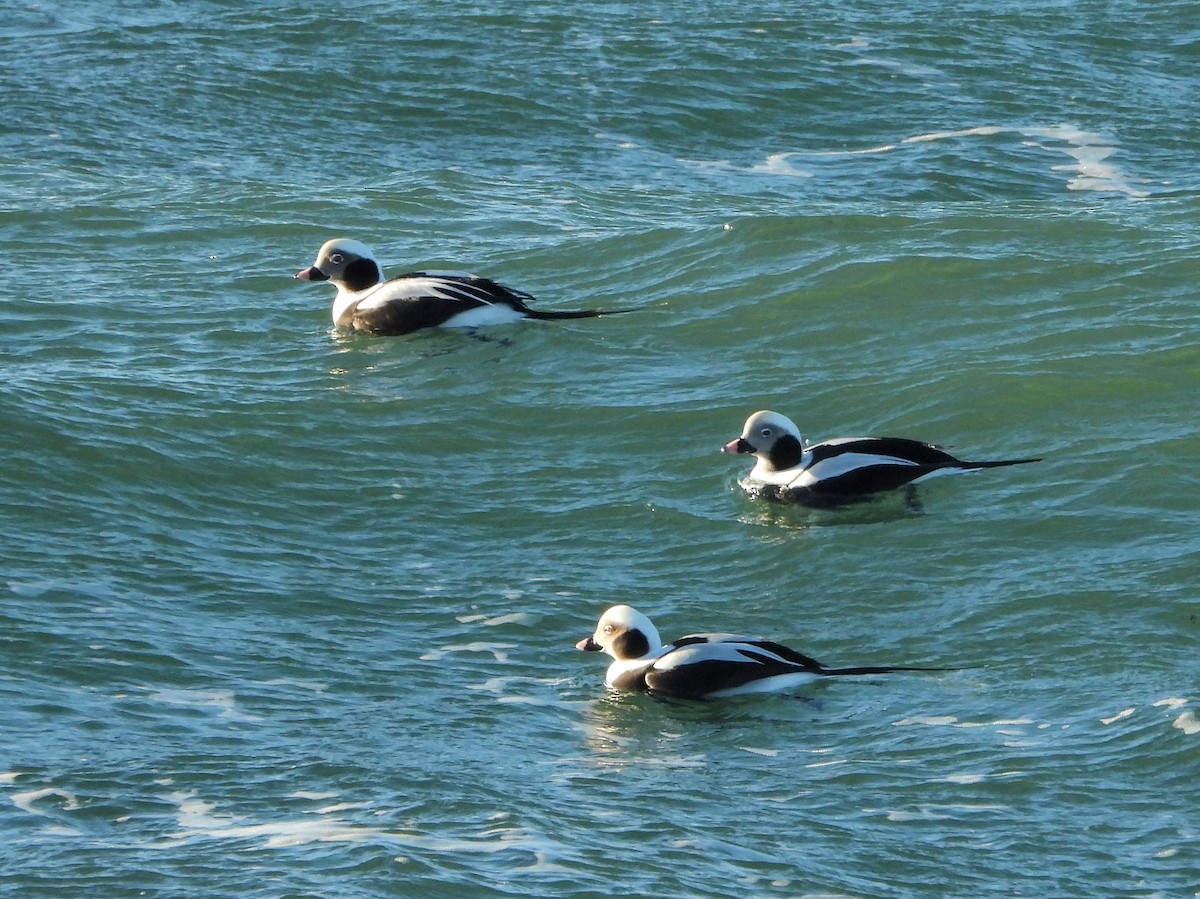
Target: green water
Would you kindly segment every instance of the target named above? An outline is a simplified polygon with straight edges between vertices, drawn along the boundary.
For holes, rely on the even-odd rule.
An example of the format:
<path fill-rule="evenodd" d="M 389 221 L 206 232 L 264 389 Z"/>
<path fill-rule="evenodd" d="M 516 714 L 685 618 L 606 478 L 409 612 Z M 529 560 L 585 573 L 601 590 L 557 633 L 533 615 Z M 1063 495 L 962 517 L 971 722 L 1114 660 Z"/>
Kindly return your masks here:
<path fill-rule="evenodd" d="M 252 10 L 232 3 L 20 4 L 1 28 L 0 235 L 4 249 L 0 629 L 0 882 L 12 896 L 1200 896 L 1197 475 L 1198 119 L 1195 97 L 1200 15 L 1191 4 L 715 5 L 370 3 L 331 12 L 281 0 Z M 760 407 L 787 413 L 811 439 L 886 433 L 948 444 L 969 458 L 1043 456 L 1042 463 L 929 483 L 918 514 L 895 498 L 839 513 L 753 503 L 736 488 L 748 464 L 717 452 Z M 603 661 L 572 648 L 617 601 L 650 614 L 666 640 L 697 630 L 771 636 L 832 665 L 908 664 L 960 669 L 819 684 L 796 695 L 693 705 L 605 694 Z M 345 233 L 375 247 L 387 271 L 466 267 L 532 293 L 544 309 L 644 306 L 637 315 L 382 339 L 333 333 L 328 286 L 291 281 L 325 239 Z"/>

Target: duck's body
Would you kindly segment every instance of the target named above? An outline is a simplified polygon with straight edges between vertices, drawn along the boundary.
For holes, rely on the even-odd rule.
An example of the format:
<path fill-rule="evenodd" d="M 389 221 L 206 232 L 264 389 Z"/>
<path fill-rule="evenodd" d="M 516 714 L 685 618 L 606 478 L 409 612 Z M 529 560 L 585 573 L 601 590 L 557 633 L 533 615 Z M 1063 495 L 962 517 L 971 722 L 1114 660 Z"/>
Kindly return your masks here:
<path fill-rule="evenodd" d="M 712 699 L 788 690 L 825 676 L 862 675 L 933 669 L 886 666 L 831 668 L 782 644 L 733 634 L 691 634 L 664 646 L 650 619 L 626 605 L 617 605 L 604 612 L 593 634 L 576 643 L 577 650 L 605 652 L 614 658 L 606 673 L 606 685 L 621 692 L 646 692 L 679 699 Z"/>
<path fill-rule="evenodd" d="M 780 501 L 825 506 L 862 500 L 878 493 L 916 484 L 933 477 L 1040 461 L 1036 459 L 964 461 L 934 445 L 906 438 L 886 437 L 839 438 L 805 446 L 798 429 L 789 419 L 775 412 L 761 411 L 749 417 L 741 435 L 721 448 L 726 453 L 753 453 L 757 462 L 742 484 L 748 492 Z"/>
<path fill-rule="evenodd" d="M 334 325 L 378 335 L 397 336 L 432 327 L 476 327 L 514 322 L 524 319 L 547 320 L 594 317 L 611 313 L 595 310 L 548 312 L 531 309 L 527 303 L 534 299 L 529 294 L 511 289 L 492 280 L 461 272 L 414 272 L 386 280 L 370 249 L 358 241 L 341 238 L 326 242 L 321 248 L 313 265 L 295 274 L 297 280 L 329 281 L 338 289 L 331 312 Z"/>

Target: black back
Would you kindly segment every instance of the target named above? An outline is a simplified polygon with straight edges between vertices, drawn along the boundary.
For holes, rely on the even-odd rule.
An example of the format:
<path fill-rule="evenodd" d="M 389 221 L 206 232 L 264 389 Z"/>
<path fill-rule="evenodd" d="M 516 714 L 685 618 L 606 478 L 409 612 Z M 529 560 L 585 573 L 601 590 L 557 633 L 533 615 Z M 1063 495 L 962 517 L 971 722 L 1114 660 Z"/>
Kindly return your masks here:
<path fill-rule="evenodd" d="M 936 446 L 908 438 L 862 438 L 838 443 L 819 443 L 809 448 L 812 454 L 812 464 L 847 453 L 860 453 L 866 455 L 883 455 L 895 457 L 919 465 L 928 465 L 936 467 L 952 466 L 961 464 L 960 460 Z"/>

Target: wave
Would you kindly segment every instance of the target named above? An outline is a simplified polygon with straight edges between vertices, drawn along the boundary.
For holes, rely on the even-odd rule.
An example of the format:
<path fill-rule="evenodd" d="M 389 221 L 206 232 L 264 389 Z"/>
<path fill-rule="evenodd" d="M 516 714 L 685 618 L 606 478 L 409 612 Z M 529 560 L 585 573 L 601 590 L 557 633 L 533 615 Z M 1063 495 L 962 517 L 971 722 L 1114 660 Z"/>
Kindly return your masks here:
<path fill-rule="evenodd" d="M 901 144 L 910 144 L 978 137 L 1013 135 L 1023 139 L 1024 144 L 1063 153 L 1074 159 L 1072 163 L 1052 167 L 1052 171 L 1068 173 L 1067 189 L 1081 191 L 1087 190 L 1108 193 L 1117 193 L 1139 198 L 1149 196 L 1149 192 L 1133 185 L 1145 182 L 1133 178 L 1116 165 L 1105 161 L 1119 150 L 1114 140 L 1104 135 L 1066 124 L 1044 127 L 1018 127 L 982 126 L 953 131 L 932 132 L 904 138 Z"/>
<path fill-rule="evenodd" d="M 1015 150 L 1028 149 L 1066 156 L 1071 161 L 1049 166 L 1049 173 L 1058 180 L 1065 178 L 1065 189 L 1144 198 L 1152 195 L 1144 186 L 1146 181 L 1129 173 L 1110 159 L 1121 151 L 1119 143 L 1110 136 L 1068 124 L 1045 126 L 1007 126 L 987 125 L 914 134 L 889 143 L 851 149 L 786 151 L 770 153 L 761 161 L 742 167 L 721 161 L 693 162 L 696 167 L 710 170 L 719 169 L 767 176 L 808 179 L 836 161 L 901 154 L 894 178 L 907 180 L 914 169 L 920 168 L 906 151 L 919 145 L 939 143 L 965 144 L 982 139 L 996 139 L 994 149 L 1009 154 Z M 1024 176 L 1044 174 L 1042 154 L 1006 156 L 1004 162 L 1016 174 Z M 928 174 L 963 174 L 970 166 L 982 163 L 987 169 L 995 168 L 996 160 L 979 157 L 975 152 L 965 148 L 950 159 L 949 165 L 961 171 Z M 944 168 L 946 163 L 943 157 L 933 162 Z"/>

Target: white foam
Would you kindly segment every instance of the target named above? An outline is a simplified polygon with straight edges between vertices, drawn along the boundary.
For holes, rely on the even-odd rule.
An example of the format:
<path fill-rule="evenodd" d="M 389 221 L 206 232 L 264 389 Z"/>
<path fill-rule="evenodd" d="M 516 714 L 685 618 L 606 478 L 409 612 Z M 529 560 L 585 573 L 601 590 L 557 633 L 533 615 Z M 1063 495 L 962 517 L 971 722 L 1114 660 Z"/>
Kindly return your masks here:
<path fill-rule="evenodd" d="M 460 615 L 455 618 L 462 623 L 481 623 L 485 626 L 493 627 L 509 624 L 523 624 L 530 625 L 534 623 L 533 615 L 523 612 L 516 612 L 492 617 L 482 614 Z M 520 598 L 520 591 L 516 591 L 507 598 Z"/>
<path fill-rule="evenodd" d="M 76 795 L 68 791 L 57 788 L 44 788 L 13 794 L 10 798 L 16 807 L 30 814 L 46 816 L 47 812 L 39 808 L 35 804 L 46 798 L 51 797 L 63 800 L 59 807 L 64 810 L 71 811 L 79 808 L 80 804 Z"/>
<path fill-rule="evenodd" d="M 780 176 L 808 178 L 814 177 L 812 172 L 794 166 L 791 161 L 792 157 L 802 155 L 796 152 L 773 153 L 762 163 L 751 166 L 749 171 L 753 173 Z"/>
<path fill-rule="evenodd" d="M 1136 708 L 1132 707 L 1120 711 L 1109 717 L 1100 719 L 1102 724 L 1109 725 L 1125 718 L 1133 714 L 1136 710 Z"/>
<path fill-rule="evenodd" d="M 1155 701 L 1152 705 L 1155 707 L 1165 707 L 1169 709 L 1174 709 L 1179 708 L 1187 704 L 1188 700 L 1183 698 L 1173 697 Z"/>
<path fill-rule="evenodd" d="M 365 802 L 339 802 L 317 809 L 315 814 L 324 815 L 328 815 L 344 811 L 368 808 L 369 804 Z"/>
<path fill-rule="evenodd" d="M 917 821 L 937 821 L 949 819 L 950 815 L 933 811 L 930 807 L 919 811 L 908 811 L 894 810 L 886 812 L 886 819 L 892 822 L 903 823 Z"/>
<path fill-rule="evenodd" d="M 516 648 L 516 644 L 500 643 L 490 643 L 482 641 L 476 641 L 471 643 L 458 645 L 451 645 L 429 651 L 421 656 L 421 660 L 430 661 L 440 660 L 450 653 L 461 652 L 478 652 L 491 653 L 497 662 L 507 661 L 508 657 L 507 650 Z"/>
<path fill-rule="evenodd" d="M 996 812 L 1007 812 L 1011 807 L 1003 804 L 987 803 L 954 803 L 950 804 L 926 805 L 915 811 L 907 811 L 895 810 L 886 812 L 887 819 L 895 821 L 940 820 L 960 817 L 962 813 L 973 814 L 986 814 Z"/>
<path fill-rule="evenodd" d="M 362 842 L 380 834 L 375 828 L 351 825 L 341 820 L 321 816 L 309 818 L 262 823 L 250 823 L 242 816 L 216 813 L 214 805 L 199 799 L 192 793 L 175 793 L 164 797 L 178 805 L 177 820 L 181 831 L 171 835 L 172 839 L 180 840 L 198 836 L 254 840 L 262 839 L 264 848 L 273 848 L 301 845 L 314 842 Z"/>
<path fill-rule="evenodd" d="M 94 599 L 101 598 L 107 599 L 112 591 L 106 586 L 98 583 L 78 582 L 63 578 L 49 578 L 25 582 L 12 580 L 5 583 L 13 594 L 26 598 L 36 598 L 52 591 L 61 591 L 88 596 Z M 99 614 L 109 611 L 103 607 L 92 611 Z"/>
<path fill-rule="evenodd" d="M 772 758 L 777 756 L 780 754 L 780 750 L 776 749 L 769 749 L 745 746 L 737 747 L 745 752 L 753 754 Z"/>
<path fill-rule="evenodd" d="M 1065 151 L 1076 160 L 1073 164 L 1053 167 L 1055 171 L 1074 172 L 1075 176 L 1068 181 L 1068 190 L 1090 190 L 1122 193 L 1131 197 L 1139 198 L 1149 196 L 1148 192 L 1134 187 L 1131 178 L 1117 166 L 1104 161 L 1118 149 L 1115 145 L 1101 135 L 1069 126 L 1058 126 L 1034 132 L 1036 136 L 1064 142 L 1067 146 Z"/>
<path fill-rule="evenodd" d="M 957 775 L 949 775 L 942 779 L 946 782 L 964 785 L 969 785 L 983 782 L 987 778 L 987 774 L 959 774 Z"/>
<path fill-rule="evenodd" d="M 266 686 L 280 686 L 293 687 L 319 694 L 327 692 L 327 684 L 315 681 L 308 681 L 290 678 L 279 678 L 261 682 Z"/>
<path fill-rule="evenodd" d="M 994 126 L 982 126 L 964 129 L 934 132 L 904 138 L 901 142 L 905 144 L 937 141 L 975 136 L 990 136 L 1000 133 L 1002 129 Z"/>
<path fill-rule="evenodd" d="M 1117 193 L 1136 198 L 1149 196 L 1148 192 L 1133 185 L 1138 182 L 1117 166 L 1104 161 L 1118 150 L 1115 141 L 1101 134 L 1084 130 L 1072 125 L 1060 124 L 1046 127 L 1015 127 L 985 126 L 915 135 L 903 139 L 901 143 L 907 144 L 1013 134 L 1025 139 L 1024 143 L 1070 156 L 1074 162 L 1050 167 L 1052 171 L 1067 173 L 1067 190 Z"/>
<path fill-rule="evenodd" d="M 704 167 L 738 170 L 773 176 L 811 178 L 814 173 L 803 166 L 801 161 L 891 153 L 909 145 L 945 141 L 1010 136 L 1025 146 L 1035 147 L 1067 156 L 1072 161 L 1050 166 L 1050 171 L 1064 174 L 1067 190 L 1120 194 L 1134 198 L 1149 197 L 1149 192 L 1136 185 L 1143 183 L 1109 160 L 1120 149 L 1114 138 L 1066 124 L 1049 126 L 1031 127 L 986 125 L 916 134 L 904 138 L 899 142 L 849 150 L 819 151 L 795 151 L 772 153 L 764 160 L 744 169 L 725 163 L 705 162 Z"/>
<path fill-rule="evenodd" d="M 403 833 L 352 823 L 330 816 L 328 812 L 370 806 L 366 803 L 335 803 L 308 813 L 306 817 L 263 822 L 251 821 L 245 816 L 217 812 L 214 805 L 198 798 L 194 792 L 167 794 L 165 799 L 176 804 L 179 830 L 157 845 L 160 849 L 169 849 L 193 839 L 212 839 L 254 841 L 264 849 L 285 848 L 313 843 L 386 842 L 408 850 L 414 849 L 440 853 L 491 853 L 513 848 L 520 848 L 532 851 L 545 850 L 545 845 L 519 827 L 492 827 L 474 837 L 465 839 L 449 839 L 408 832 Z"/>
<path fill-rule="evenodd" d="M 1200 722 L 1193 711 L 1189 710 L 1181 714 L 1172 724 L 1173 727 L 1180 730 L 1185 734 L 1191 736 L 1200 733 Z"/>
<path fill-rule="evenodd" d="M 954 716 L 914 716 L 894 721 L 892 726 L 909 726 L 916 725 L 939 726 L 956 725 L 959 720 Z"/>
<path fill-rule="evenodd" d="M 219 717 L 250 722 L 262 720 L 261 716 L 254 716 L 242 711 L 238 707 L 232 692 L 221 690 L 167 689 L 157 689 L 150 693 L 148 698 L 171 705 L 196 708 L 210 708 L 219 710 Z"/>
<path fill-rule="evenodd" d="M 991 727 L 996 728 L 997 732 L 1006 735 L 1019 735 L 1021 732 L 1008 729 L 1017 726 L 1026 726 L 1036 724 L 1029 718 L 1000 719 L 989 722 L 982 722 L 960 721 L 956 716 L 914 716 L 895 721 L 891 726 L 910 726 L 915 725 L 938 726 L 951 726 L 959 728 L 974 728 Z"/>

